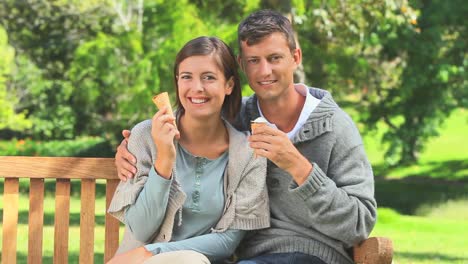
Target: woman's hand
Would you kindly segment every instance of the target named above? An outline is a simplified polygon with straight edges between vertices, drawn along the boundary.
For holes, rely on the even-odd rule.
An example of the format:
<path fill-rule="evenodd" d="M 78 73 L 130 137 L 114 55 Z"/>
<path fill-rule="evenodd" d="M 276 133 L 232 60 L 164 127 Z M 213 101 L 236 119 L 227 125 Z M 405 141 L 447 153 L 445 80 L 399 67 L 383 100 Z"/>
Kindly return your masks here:
<path fill-rule="evenodd" d="M 152 137 L 157 149 L 157 155 L 154 166 L 159 175 L 167 179 L 171 178 L 172 169 L 176 156 L 176 152 L 174 142 L 174 138 L 180 138 L 180 133 L 175 125 L 175 117 L 168 113 L 168 108 L 164 107 L 153 116 L 152 121 L 152 132 L 151 130 Z"/>
<path fill-rule="evenodd" d="M 142 263 L 153 256 L 151 252 L 147 251 L 144 247 L 139 247 L 137 248 L 132 250 L 121 254 L 116 255 L 106 264 L 137 264 Z"/>

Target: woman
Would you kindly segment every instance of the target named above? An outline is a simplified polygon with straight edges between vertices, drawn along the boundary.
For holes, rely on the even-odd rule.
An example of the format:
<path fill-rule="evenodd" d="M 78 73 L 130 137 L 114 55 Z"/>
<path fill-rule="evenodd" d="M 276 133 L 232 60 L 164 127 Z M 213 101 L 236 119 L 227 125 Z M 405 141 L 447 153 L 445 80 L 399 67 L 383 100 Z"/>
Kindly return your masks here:
<path fill-rule="evenodd" d="M 153 119 L 141 122 L 134 127 L 128 145 L 129 150 L 136 156 L 138 171 L 134 179 L 120 183 L 108 211 L 127 225 L 121 247 L 111 263 L 166 263 L 185 262 L 184 257 L 190 256 L 190 263 L 195 263 L 194 255 L 198 255 L 198 263 L 207 263 L 206 257 L 212 261 L 223 260 L 232 254 L 247 230 L 261 229 L 269 226 L 269 214 L 268 197 L 265 183 L 266 171 L 266 159 L 253 157 L 253 150 L 248 147 L 247 135 L 234 129 L 228 122 L 234 119 L 239 110 L 241 97 L 241 88 L 235 57 L 231 49 L 222 41 L 213 37 L 199 37 L 188 42 L 179 52 L 176 58 L 174 69 L 177 99 L 177 119 L 169 115 L 166 107 L 154 114 Z"/>

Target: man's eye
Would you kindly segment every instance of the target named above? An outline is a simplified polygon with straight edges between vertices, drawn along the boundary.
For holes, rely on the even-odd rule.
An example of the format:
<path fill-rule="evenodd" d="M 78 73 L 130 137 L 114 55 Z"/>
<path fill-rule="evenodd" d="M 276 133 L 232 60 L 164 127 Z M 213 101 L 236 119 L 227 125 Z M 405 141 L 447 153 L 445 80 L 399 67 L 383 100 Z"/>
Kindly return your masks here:
<path fill-rule="evenodd" d="M 281 56 L 272 56 L 271 59 L 271 61 L 276 62 L 274 61 L 279 61 L 281 58 Z"/>
<path fill-rule="evenodd" d="M 259 60 L 257 59 L 249 59 L 246 61 L 250 64 L 254 64 L 258 63 Z"/>

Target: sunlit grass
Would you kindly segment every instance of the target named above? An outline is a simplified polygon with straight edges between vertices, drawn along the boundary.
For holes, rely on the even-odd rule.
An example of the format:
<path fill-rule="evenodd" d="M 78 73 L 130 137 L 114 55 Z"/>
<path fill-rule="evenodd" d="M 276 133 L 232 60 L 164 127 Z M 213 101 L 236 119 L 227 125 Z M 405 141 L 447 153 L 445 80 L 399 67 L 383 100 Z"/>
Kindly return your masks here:
<path fill-rule="evenodd" d="M 468 220 L 452 219 L 441 215 L 426 217 L 401 215 L 390 209 L 381 207 L 378 211 L 379 215 L 377 224 L 371 236 L 382 236 L 391 238 L 394 246 L 394 263 L 430 264 L 435 263 L 468 263 L 468 253 L 466 250 L 468 247 Z M 460 209 L 466 209 L 468 204 L 464 203 L 461 207 L 453 208 L 449 208 L 450 214 L 456 213 Z"/>
<path fill-rule="evenodd" d="M 439 137 L 432 138 L 427 142 L 424 150 L 420 154 L 419 163 L 410 165 L 391 168 L 384 166 L 384 152 L 386 145 L 381 143 L 382 136 L 386 128 L 384 124 L 379 124 L 377 131 L 371 132 L 365 135 L 363 139 L 368 156 L 375 170 L 376 176 L 384 176 L 387 178 L 402 178 L 410 176 L 424 176 L 434 178 L 440 178 L 453 180 L 458 179 L 468 178 L 468 145 L 467 141 L 468 121 L 468 110 L 464 109 L 456 109 L 441 127 Z"/>
<path fill-rule="evenodd" d="M 53 232 L 54 223 L 55 199 L 48 189 L 47 194 L 44 199 L 44 214 L 43 245 L 42 249 L 43 255 L 43 263 L 52 263 L 53 259 L 54 241 L 54 230 Z M 70 216 L 69 241 L 68 245 L 69 249 L 69 263 L 79 263 L 80 233 L 80 197 L 75 193 L 80 191 L 75 191 L 70 200 Z M 28 224 L 29 198 L 25 192 L 21 192 L 19 196 L 19 210 L 17 252 L 18 263 L 27 263 L 28 237 Z M 95 263 L 103 263 L 104 253 L 104 228 L 105 206 L 105 197 L 101 196 L 96 197 L 95 207 L 96 221 L 94 244 L 94 259 Z M 0 199 L 0 208 L 3 208 L 3 199 Z M 0 239 L 0 249 L 2 246 L 2 239 Z M 0 222 L 0 230 L 3 225 Z M 0 210 L 2 215 L 3 217 L 3 210 Z M 0 184 L 4 185 L 2 180 Z M 24 181 L 20 184 L 24 185 Z"/>

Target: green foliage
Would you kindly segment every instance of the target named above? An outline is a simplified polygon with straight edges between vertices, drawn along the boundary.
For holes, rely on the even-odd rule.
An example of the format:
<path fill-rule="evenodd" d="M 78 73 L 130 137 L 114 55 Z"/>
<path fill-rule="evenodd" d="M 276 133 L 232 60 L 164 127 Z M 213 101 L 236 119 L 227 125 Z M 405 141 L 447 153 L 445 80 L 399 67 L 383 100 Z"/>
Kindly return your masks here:
<path fill-rule="evenodd" d="M 19 99 L 10 93 L 9 84 L 9 80 L 13 74 L 15 53 L 13 48 L 8 43 L 8 38 L 6 32 L 3 27 L 0 26 L 0 130 L 5 129 L 20 131 L 31 127 L 31 122 L 26 119 L 26 111 L 15 111 L 15 105 Z"/>
<path fill-rule="evenodd" d="M 438 128 L 457 106 L 466 106 L 463 97 L 467 87 L 465 69 L 468 58 L 465 53 L 467 33 L 464 15 L 468 11 L 462 1 L 433 1 L 423 5 L 416 1 L 412 4 L 420 11 L 413 11 L 409 18 L 409 23 L 400 23 L 399 19 L 386 27 L 381 27 L 377 32 L 382 48 L 380 60 L 385 61 L 399 61 L 401 68 L 398 81 L 386 87 L 376 88 L 374 100 L 369 100 L 369 115 L 365 120 L 369 125 L 373 125 L 379 120 L 384 120 L 390 128 L 384 137 L 384 141 L 389 142 L 389 149 L 386 160 L 400 163 L 412 163 L 418 159 L 418 154 L 423 150 L 425 142 L 430 138 L 438 135 Z M 411 13 L 412 7 L 402 5 L 399 11 L 404 15 Z M 394 123 L 395 117 L 402 117 L 404 122 Z M 415 15 L 420 13 L 419 18 Z"/>
<path fill-rule="evenodd" d="M 118 135 L 122 128 L 129 128 L 138 121 L 148 118 L 155 112 L 149 98 L 155 93 L 168 90 L 174 97 L 173 63 L 176 53 L 188 39 L 202 35 L 212 35 L 220 37 L 237 50 L 236 31 L 238 22 L 252 11 L 262 8 L 276 9 L 292 19 L 303 50 L 303 68 L 306 84 L 330 90 L 341 105 L 349 103 L 358 111 L 365 130 L 375 129 L 383 120 L 387 129 L 382 141 L 387 149 L 386 162 L 391 165 L 403 162 L 410 163 L 415 161 L 429 139 L 438 135 L 440 126 L 456 107 L 468 105 L 466 38 L 466 25 L 464 17 L 468 7 L 460 0 L 449 1 L 389 0 L 344 1 L 264 0 L 232 0 L 220 1 L 182 0 L 176 5 L 169 1 L 84 0 L 80 1 L 21 1 L 5 0 L 0 2 L 0 22 L 8 33 L 8 45 L 4 36 L 0 48 L 1 57 L 6 62 L 0 69 L 0 84 L 1 118 L 16 116 L 15 126 L 23 135 L 39 139 L 72 138 L 78 135 Z M 246 96 L 252 92 L 246 84 L 243 89 Z"/>
<path fill-rule="evenodd" d="M 98 4 L 87 1 L 88 6 L 76 2 L 54 1 L 6 1 L 0 2 L 0 22 L 7 30 L 10 42 L 17 52 L 16 62 L 18 66 L 16 71 L 10 79 L 10 88 L 13 94 L 17 96 L 13 102 L 17 113 L 27 113 L 27 117 L 33 125 L 31 129 L 23 131 L 24 135 L 42 139 L 53 138 L 71 138 L 75 136 L 74 129 L 76 119 L 74 114 L 76 110 L 71 107 L 70 102 L 73 90 L 70 83 L 66 78 L 65 74 L 73 57 L 74 50 L 82 41 L 93 36 L 98 32 L 109 30 L 110 26 L 108 14 L 105 10 L 105 3 Z"/>
<path fill-rule="evenodd" d="M 117 126 L 122 120 L 134 122 L 149 112 L 140 106 L 148 104 L 148 99 L 151 98 L 152 90 L 147 88 L 147 83 L 159 83 L 156 75 L 151 75 L 151 62 L 144 56 L 139 34 L 135 32 L 124 32 L 117 36 L 100 34 L 94 39 L 84 43 L 77 48 L 71 67 L 67 74 L 74 88 L 71 101 L 74 109 L 79 110 L 75 112 L 77 120 L 75 131 L 79 134 L 98 134 L 102 132 L 118 131 Z"/>
<path fill-rule="evenodd" d="M 109 145 L 109 142 L 103 138 L 93 137 L 84 137 L 71 140 L 38 141 L 30 139 L 13 139 L 9 141 L 0 141 L 0 156 L 49 156 L 68 157 L 72 156 L 83 157 L 114 157 L 114 152 L 113 147 Z"/>
<path fill-rule="evenodd" d="M 439 127 L 456 107 L 466 106 L 467 81 L 466 74 L 467 57 L 466 52 L 466 25 L 464 17 L 468 10 L 462 1 L 434 1 L 422 4 L 417 1 L 408 1 L 366 1 L 361 4 L 351 4 L 345 5 L 337 1 L 315 1 L 307 3 L 304 23 L 296 25 L 303 49 L 305 74 L 314 86 L 322 87 L 333 92 L 335 97 L 340 101 L 350 100 L 352 104 L 361 114 L 361 119 L 366 125 L 366 129 L 374 129 L 381 120 L 389 127 L 383 139 L 387 147 L 386 162 L 392 165 L 399 163 L 414 163 L 429 138 L 437 136 Z"/>

